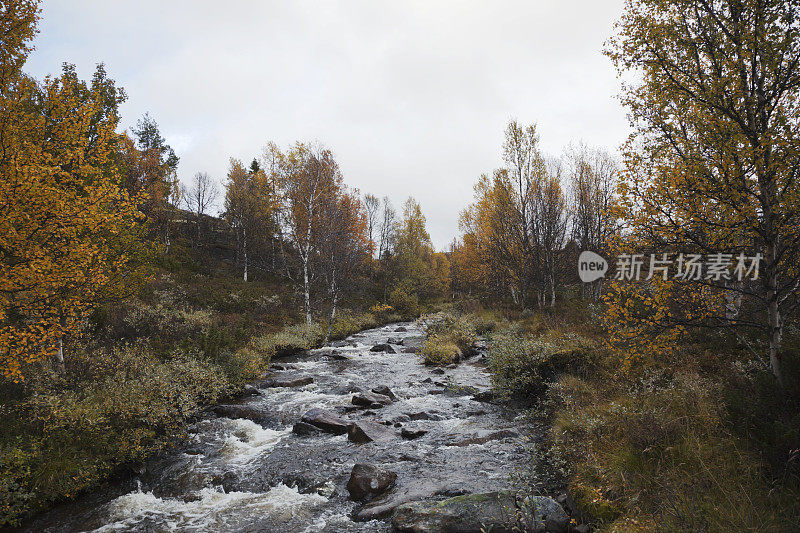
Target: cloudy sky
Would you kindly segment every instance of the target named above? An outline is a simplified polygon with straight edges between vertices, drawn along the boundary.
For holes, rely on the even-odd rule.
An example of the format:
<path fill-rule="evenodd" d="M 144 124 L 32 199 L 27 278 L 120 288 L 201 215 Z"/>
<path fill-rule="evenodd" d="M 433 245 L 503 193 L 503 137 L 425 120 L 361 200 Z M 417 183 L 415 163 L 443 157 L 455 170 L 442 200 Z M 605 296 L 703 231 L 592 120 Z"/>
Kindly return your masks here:
<path fill-rule="evenodd" d="M 45 0 L 39 35 L 26 71 L 38 76 L 57 72 L 64 61 L 75 63 L 82 76 L 89 78 L 96 63 L 105 62 L 109 75 L 128 91 L 129 99 L 122 108 L 124 127 L 131 127 L 142 114 L 149 111 L 181 159 L 179 173 L 183 180 L 202 170 L 223 182 L 230 156 L 250 161 L 270 139 L 284 146 L 296 140 L 320 141 L 334 151 L 349 185 L 380 196 L 388 195 L 398 208 L 409 194 L 421 202 L 434 243 L 441 249 L 456 235 L 458 212 L 470 201 L 474 179 L 499 165 L 503 128 L 510 118 L 538 124 L 544 150 L 558 155 L 567 143 L 581 141 L 616 152 L 629 131 L 624 111 L 615 98 L 620 86 L 613 68 L 601 50 L 622 10 L 622 0 L 355 1 L 157 0 Z"/>

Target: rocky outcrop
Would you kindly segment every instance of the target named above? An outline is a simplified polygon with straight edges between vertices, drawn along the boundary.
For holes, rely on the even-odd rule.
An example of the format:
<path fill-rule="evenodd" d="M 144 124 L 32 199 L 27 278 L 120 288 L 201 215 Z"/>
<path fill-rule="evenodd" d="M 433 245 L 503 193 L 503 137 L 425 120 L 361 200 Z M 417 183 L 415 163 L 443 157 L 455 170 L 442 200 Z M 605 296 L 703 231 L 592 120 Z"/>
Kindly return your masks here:
<path fill-rule="evenodd" d="M 384 425 L 376 422 L 368 421 L 356 421 L 351 424 L 348 430 L 348 439 L 353 442 L 358 444 L 362 444 L 375 441 L 383 441 L 390 440 L 396 437 L 395 431 Z"/>
<path fill-rule="evenodd" d="M 356 501 L 362 501 L 370 499 L 384 492 L 394 484 L 397 477 L 397 473 L 369 464 L 360 463 L 354 465 L 346 487 L 352 499 Z"/>
<path fill-rule="evenodd" d="M 414 533 L 437 533 L 444 532 L 477 533 L 484 531 L 501 532 L 524 531 L 566 533 L 569 526 L 569 518 L 563 509 L 551 498 L 541 497 L 526 498 L 520 505 L 512 492 L 490 492 L 459 496 L 439 502 L 431 502 L 421 501 L 404 504 L 398 507 L 392 523 L 396 531 Z"/>
<path fill-rule="evenodd" d="M 329 411 L 322 409 L 317 408 L 307 411 L 302 417 L 300 421 L 316 427 L 326 432 L 338 435 L 347 433 L 350 422 Z"/>

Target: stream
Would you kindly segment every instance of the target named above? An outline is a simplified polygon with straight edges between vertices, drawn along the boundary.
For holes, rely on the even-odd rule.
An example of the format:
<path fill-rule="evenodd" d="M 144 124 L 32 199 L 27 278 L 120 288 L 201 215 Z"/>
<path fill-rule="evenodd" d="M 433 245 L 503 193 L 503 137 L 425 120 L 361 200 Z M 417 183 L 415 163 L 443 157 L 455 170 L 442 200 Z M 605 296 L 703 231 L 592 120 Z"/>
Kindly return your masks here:
<path fill-rule="evenodd" d="M 364 331 L 323 348 L 275 361 L 277 385 L 296 378 L 313 378 L 313 383 L 275 386 L 276 381 L 258 384 L 259 393 L 216 408 L 208 416 L 190 426 L 188 440 L 169 453 L 148 462 L 137 477 L 116 482 L 38 516 L 21 530 L 31 532 L 163 532 L 271 531 L 280 532 L 389 532 L 392 510 L 403 502 L 509 488 L 511 471 L 526 460 L 521 413 L 473 398 L 476 392 L 490 389 L 484 354 L 473 355 L 454 368 L 438 369 L 423 366 L 415 353 L 403 353 L 425 333 L 418 323 L 401 323 Z M 362 444 L 351 442 L 347 435 L 313 431 L 306 435 L 293 432 L 293 426 L 313 408 L 321 408 L 349 421 L 382 422 L 386 437 Z M 395 486 L 365 505 L 351 500 L 346 486 L 354 463 L 369 463 L 398 473 Z M 397 399 L 386 406 L 353 406 L 353 394 L 386 385 Z M 391 353 L 371 351 L 374 346 L 391 340 Z"/>

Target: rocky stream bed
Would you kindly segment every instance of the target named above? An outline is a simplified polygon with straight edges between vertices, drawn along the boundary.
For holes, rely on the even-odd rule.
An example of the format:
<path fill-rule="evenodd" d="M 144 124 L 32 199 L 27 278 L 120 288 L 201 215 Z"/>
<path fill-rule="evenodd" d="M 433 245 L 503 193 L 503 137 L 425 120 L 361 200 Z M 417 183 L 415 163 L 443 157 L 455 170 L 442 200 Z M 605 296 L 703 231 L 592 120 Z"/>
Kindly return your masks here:
<path fill-rule="evenodd" d="M 555 501 L 544 497 L 521 498 L 508 491 L 512 469 L 527 460 L 525 435 L 536 434 L 520 413 L 488 401 L 489 379 L 480 351 L 456 366 L 444 369 L 424 367 L 413 352 L 425 337 L 421 325 L 405 322 L 365 331 L 326 347 L 275 362 L 274 371 L 237 402 L 215 406 L 207 416 L 191 426 L 188 440 L 166 455 L 148 462 L 137 477 L 116 482 L 42 515 L 21 529 L 30 532 L 128 531 L 235 532 L 450 532 L 511 531 L 515 525 L 536 531 L 568 531 L 568 516 Z"/>

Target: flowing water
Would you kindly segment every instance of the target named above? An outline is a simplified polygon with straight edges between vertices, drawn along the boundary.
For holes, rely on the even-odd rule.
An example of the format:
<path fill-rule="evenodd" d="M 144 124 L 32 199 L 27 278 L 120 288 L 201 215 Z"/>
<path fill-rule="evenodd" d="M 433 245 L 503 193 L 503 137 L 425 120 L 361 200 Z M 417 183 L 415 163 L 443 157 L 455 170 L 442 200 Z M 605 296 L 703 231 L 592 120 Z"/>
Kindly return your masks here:
<path fill-rule="evenodd" d="M 314 382 L 302 387 L 260 388 L 260 395 L 245 398 L 236 406 L 246 410 L 248 418 L 208 417 L 192 425 L 188 441 L 167 455 L 149 462 L 137 478 L 121 481 L 41 515 L 22 530 L 32 532 L 125 531 L 148 532 L 174 531 L 383 532 L 392 530 L 386 515 L 400 502 L 508 488 L 510 471 L 525 460 L 520 417 L 502 407 L 473 399 L 474 389 L 487 390 L 490 384 L 481 353 L 444 372 L 421 365 L 416 354 L 371 352 L 370 348 L 391 338 L 397 351 L 425 333 L 417 323 L 403 323 L 362 332 L 332 346 L 278 361 L 278 376 L 313 376 Z M 303 437 L 292 432 L 292 426 L 311 408 L 324 408 L 350 420 L 386 421 L 397 436 L 388 441 L 354 444 L 347 435 L 317 434 Z M 353 517 L 362 504 L 351 501 L 345 487 L 354 463 L 372 463 L 398 473 L 396 486 L 371 506 L 374 510 L 356 521 Z M 398 400 L 380 409 L 361 409 L 352 405 L 353 392 L 369 390 L 380 385 L 388 385 Z M 401 437 L 401 429 L 428 431 L 412 441 Z"/>

